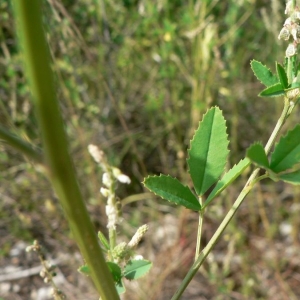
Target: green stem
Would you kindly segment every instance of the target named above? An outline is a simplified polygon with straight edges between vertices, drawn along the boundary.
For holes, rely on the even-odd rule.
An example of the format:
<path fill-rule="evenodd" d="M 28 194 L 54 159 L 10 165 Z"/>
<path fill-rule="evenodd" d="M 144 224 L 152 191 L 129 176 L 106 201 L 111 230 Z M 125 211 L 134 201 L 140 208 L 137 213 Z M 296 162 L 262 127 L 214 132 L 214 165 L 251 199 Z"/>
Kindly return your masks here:
<path fill-rule="evenodd" d="M 204 214 L 204 210 L 201 209 L 201 211 L 199 213 L 198 229 L 197 234 L 197 239 L 195 255 L 195 262 L 198 257 L 200 252 L 201 244 L 202 229 L 203 223 Z M 199 201 L 202 208 L 202 197 L 201 198 L 200 196 Z"/>
<path fill-rule="evenodd" d="M 112 168 L 108 165 L 107 166 L 107 172 L 110 177 L 111 184 L 110 189 L 109 187 L 111 197 L 110 197 L 108 205 L 113 206 L 116 210 L 116 196 L 115 192 L 116 188 L 116 180 L 114 176 L 113 177 L 113 172 Z M 109 237 L 110 249 L 112 250 L 114 249 L 116 245 L 117 233 L 115 228 L 113 227 L 111 228 L 109 228 Z"/>
<path fill-rule="evenodd" d="M 112 277 L 107 266 L 103 255 L 92 223 L 88 213 L 79 188 L 73 163 L 68 151 L 68 145 L 63 122 L 60 112 L 56 88 L 54 82 L 53 74 L 50 65 L 50 57 L 48 47 L 43 30 L 42 25 L 41 1 L 37 0 L 25 1 L 14 0 L 15 18 L 20 36 L 20 39 L 27 73 L 33 97 L 36 113 L 43 142 L 43 147 L 45 155 L 45 160 L 51 182 L 59 199 L 75 239 L 85 260 L 91 271 L 91 276 L 100 295 L 103 300 L 110 300 L 119 299 Z"/>
<path fill-rule="evenodd" d="M 42 154 L 28 143 L 10 132 L 1 126 L 0 127 L 0 139 L 4 140 L 11 146 L 24 154 L 24 155 L 38 163 L 42 164 L 43 162 L 43 158 Z"/>
<path fill-rule="evenodd" d="M 173 296 L 171 300 L 175 300 L 179 299 L 190 282 L 197 272 L 200 267 L 203 263 L 208 255 L 212 250 L 226 228 L 242 203 L 245 198 L 252 188 L 255 179 L 259 171 L 259 168 L 254 170 L 248 180 L 240 194 L 227 214 L 210 240 L 206 246 L 201 252 L 199 256 L 192 266 L 187 274 L 181 283 L 179 287 Z M 280 117 L 265 147 L 265 150 L 267 154 L 269 153 L 271 148 L 275 142 L 279 132 L 286 120 L 289 115 L 290 109 L 290 105 L 288 99 L 285 99 L 284 108 Z"/>

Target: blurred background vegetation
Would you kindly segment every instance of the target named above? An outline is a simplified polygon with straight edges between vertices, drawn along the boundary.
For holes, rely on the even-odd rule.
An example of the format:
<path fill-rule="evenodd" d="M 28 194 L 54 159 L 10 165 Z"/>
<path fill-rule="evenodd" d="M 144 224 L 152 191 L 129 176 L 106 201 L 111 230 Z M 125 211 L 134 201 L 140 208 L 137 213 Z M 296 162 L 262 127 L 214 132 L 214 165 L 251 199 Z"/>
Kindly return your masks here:
<path fill-rule="evenodd" d="M 283 61 L 285 45 L 280 44 L 277 37 L 284 20 L 284 1 L 248 0 L 176 0 L 172 1 L 162 0 L 46 0 L 43 7 L 43 16 L 57 80 L 58 93 L 73 156 L 83 193 L 96 228 L 106 231 L 104 201 L 100 196 L 101 173 L 87 152 L 88 143 L 97 144 L 108 156 L 111 164 L 118 167 L 132 179 L 132 184 L 125 188 L 120 186 L 118 193 L 124 204 L 124 221 L 119 231 L 125 240 L 133 234 L 139 225 L 150 223 L 150 229 L 140 251 L 155 263 L 152 272 L 137 284 L 129 284 L 125 299 L 168 299 L 176 289 L 192 262 L 196 238 L 197 214 L 171 206 L 147 192 L 141 183 L 146 175 L 163 173 L 175 176 L 189 184 L 186 174 L 186 150 L 194 131 L 207 108 L 214 105 L 220 106 L 227 120 L 231 153 L 229 167 L 245 155 L 245 149 L 254 141 L 266 142 L 283 107 L 281 99 L 264 99 L 256 97 L 262 87 L 252 74 L 249 63 L 253 57 L 274 69 L 274 61 Z M 248 197 L 206 265 L 192 282 L 183 299 L 300 299 L 300 272 L 299 229 L 300 189 L 283 184 L 266 181 L 258 185 Z M 28 269 L 34 265 L 35 259 L 15 250 L 37 239 L 45 246 L 50 256 L 55 259 L 62 253 L 70 253 L 59 266 L 64 279 L 60 286 L 71 299 L 96 299 L 91 284 L 75 272 L 81 262 L 61 210 L 48 182 L 32 163 L 2 142 L 0 148 L 0 266 L 3 273 L 8 265 Z M 11 2 L 0 0 L 0 123 L 33 144 L 40 145 L 39 133 L 21 60 L 22 53 L 18 47 Z M 205 245 L 239 192 L 246 179 L 242 178 L 207 210 L 204 228 Z M 0 295 L 6 299 L 38 299 L 38 289 L 45 284 L 36 275 L 9 281 L 9 292 L 4 295 L 4 280 L 0 281 Z M 297 109 L 288 122 L 289 129 L 300 117 Z"/>

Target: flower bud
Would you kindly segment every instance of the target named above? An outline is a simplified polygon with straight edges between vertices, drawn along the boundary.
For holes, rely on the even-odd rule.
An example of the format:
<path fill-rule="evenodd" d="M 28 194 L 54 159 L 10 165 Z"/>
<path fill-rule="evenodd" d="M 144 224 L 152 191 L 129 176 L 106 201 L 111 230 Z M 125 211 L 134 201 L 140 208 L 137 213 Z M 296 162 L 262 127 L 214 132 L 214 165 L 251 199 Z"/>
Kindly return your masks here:
<path fill-rule="evenodd" d="M 287 48 L 286 51 L 286 57 L 290 57 L 294 56 L 297 52 L 297 50 L 296 46 L 292 43 L 290 43 Z"/>
<path fill-rule="evenodd" d="M 287 92 L 287 98 L 291 100 L 294 100 L 300 93 L 300 89 L 298 88 L 296 88 Z"/>
<path fill-rule="evenodd" d="M 102 151 L 96 146 L 91 144 L 89 145 L 88 146 L 88 150 L 90 154 L 97 163 L 101 163 L 103 160 L 104 155 L 103 151 Z"/>
<path fill-rule="evenodd" d="M 290 31 L 285 27 L 283 27 L 280 32 L 278 38 L 278 39 L 283 40 L 288 40 L 290 36 Z"/>
<path fill-rule="evenodd" d="M 295 25 L 295 26 L 291 31 L 291 35 L 293 36 L 294 42 L 295 40 L 298 44 L 299 43 L 300 33 L 300 27 L 299 25 Z"/>
<path fill-rule="evenodd" d="M 100 189 L 100 193 L 105 197 L 107 198 L 108 197 L 110 193 L 108 189 L 106 188 L 101 187 Z"/>
<path fill-rule="evenodd" d="M 112 183 L 111 179 L 108 173 L 103 173 L 102 180 L 102 182 L 105 186 L 109 188 L 110 186 L 111 188 Z"/>
<path fill-rule="evenodd" d="M 289 28 L 293 23 L 291 18 L 290 17 L 286 19 L 284 23 L 284 27 L 285 27 Z"/>
<path fill-rule="evenodd" d="M 138 244 L 141 240 L 144 235 L 148 230 L 149 229 L 148 224 L 147 226 L 146 224 L 138 228 L 137 232 L 134 235 L 131 240 L 128 244 L 129 249 L 130 248 L 133 248 L 138 245 Z"/>

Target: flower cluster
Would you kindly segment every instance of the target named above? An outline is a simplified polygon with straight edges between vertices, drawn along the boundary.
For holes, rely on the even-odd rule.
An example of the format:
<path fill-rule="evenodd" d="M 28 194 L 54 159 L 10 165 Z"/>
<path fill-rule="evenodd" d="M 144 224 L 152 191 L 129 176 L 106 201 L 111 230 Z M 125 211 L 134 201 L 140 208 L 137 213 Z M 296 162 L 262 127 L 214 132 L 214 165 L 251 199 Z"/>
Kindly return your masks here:
<path fill-rule="evenodd" d="M 134 254 L 134 250 L 138 245 L 149 228 L 146 224 L 138 228 L 138 229 L 128 244 L 126 242 L 122 242 L 115 247 L 112 252 L 112 256 L 115 263 L 119 263 L 124 260 L 127 261 L 132 258 Z M 142 259 L 144 258 L 140 255 L 137 255 L 133 257 L 135 260 Z"/>
<path fill-rule="evenodd" d="M 52 296 L 53 296 L 55 300 L 61 300 L 66 299 L 66 297 L 64 293 L 57 287 L 53 279 L 56 275 L 55 268 L 56 270 L 56 266 L 52 264 L 47 260 L 44 252 L 41 246 L 36 239 L 31 246 L 26 247 L 26 252 L 30 252 L 32 251 L 37 253 L 39 258 L 42 265 L 42 270 L 40 271 L 40 275 L 43 279 L 45 283 L 47 283 L 51 284 L 52 288 Z"/>
<path fill-rule="evenodd" d="M 116 229 L 116 225 L 122 221 L 121 214 L 121 207 L 120 203 L 116 197 L 115 192 L 115 182 L 116 180 L 122 183 L 128 184 L 131 182 L 130 178 L 126 175 L 121 173 L 121 172 L 118 168 L 112 167 L 107 162 L 104 152 L 100 150 L 97 146 L 93 145 L 89 145 L 88 148 L 89 152 L 94 159 L 100 166 L 104 172 L 102 178 L 102 182 L 105 187 L 101 187 L 100 191 L 103 196 L 107 198 L 106 213 L 108 220 L 107 228 L 115 230 Z"/>
<path fill-rule="evenodd" d="M 286 50 L 286 57 L 291 57 L 297 54 L 297 49 L 300 42 L 300 12 L 298 7 L 293 7 L 293 0 L 289 0 L 286 5 L 286 8 L 285 13 L 289 16 L 285 21 L 283 27 L 280 32 L 278 38 L 281 40 L 286 40 L 286 41 L 292 38 L 292 42 L 290 42 Z"/>

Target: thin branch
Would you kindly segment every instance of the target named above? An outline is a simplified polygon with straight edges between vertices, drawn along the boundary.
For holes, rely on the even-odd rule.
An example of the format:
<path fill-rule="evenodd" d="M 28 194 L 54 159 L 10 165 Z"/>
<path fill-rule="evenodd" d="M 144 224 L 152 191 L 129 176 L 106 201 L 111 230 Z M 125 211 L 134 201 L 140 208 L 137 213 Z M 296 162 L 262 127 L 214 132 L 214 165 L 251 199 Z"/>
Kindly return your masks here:
<path fill-rule="evenodd" d="M 43 162 L 43 157 L 41 151 L 35 148 L 30 144 L 22 139 L 18 137 L 0 125 L 0 141 L 1 139 L 5 142 L 12 147 L 21 152 L 30 159 L 31 159 L 38 163 L 42 164 Z"/>

